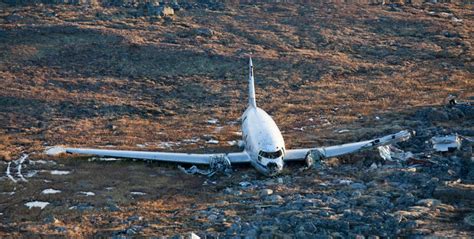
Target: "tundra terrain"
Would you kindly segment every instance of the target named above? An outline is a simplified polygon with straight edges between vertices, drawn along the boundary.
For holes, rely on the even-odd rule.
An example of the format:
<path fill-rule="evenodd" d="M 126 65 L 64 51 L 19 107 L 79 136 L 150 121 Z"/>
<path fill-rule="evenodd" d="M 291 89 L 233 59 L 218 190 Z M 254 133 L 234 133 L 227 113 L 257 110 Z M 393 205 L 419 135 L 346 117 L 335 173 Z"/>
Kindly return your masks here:
<path fill-rule="evenodd" d="M 410 237 L 435 236 L 474 237 L 474 166 L 471 146 L 466 138 L 461 149 L 449 153 L 432 152 L 430 137 L 454 133 L 467 138 L 474 136 L 474 108 L 468 104 L 448 107 L 445 99 L 450 94 L 457 95 L 459 101 L 470 102 L 474 94 L 474 8 L 469 2 L 393 4 L 328 1 L 308 1 L 304 3 L 221 3 L 213 1 L 179 1 L 173 12 L 160 16 L 136 6 L 109 6 L 97 4 L 0 4 L 0 181 L 0 237 L 174 236 L 194 233 L 202 237 L 310 238 L 317 235 L 334 238 L 359 237 Z M 282 131 L 287 148 L 324 146 L 364 140 L 405 129 L 417 132 L 412 139 L 397 145 L 401 150 L 414 152 L 417 157 L 401 161 L 383 161 L 376 150 L 323 161 L 308 169 L 302 164 L 290 164 L 281 176 L 267 179 L 248 166 L 236 166 L 230 175 L 203 176 L 185 174 L 172 164 L 126 160 L 106 161 L 102 159 L 67 155 L 52 157 L 42 153 L 49 146 L 89 147 L 186 152 L 220 152 L 239 151 L 240 127 L 239 118 L 247 106 L 248 58 L 252 55 L 256 82 L 257 105 L 269 113 Z M 26 206 L 32 202 L 48 202 L 43 208 Z M 23 161 L 18 160 L 24 154 L 30 155 Z"/>

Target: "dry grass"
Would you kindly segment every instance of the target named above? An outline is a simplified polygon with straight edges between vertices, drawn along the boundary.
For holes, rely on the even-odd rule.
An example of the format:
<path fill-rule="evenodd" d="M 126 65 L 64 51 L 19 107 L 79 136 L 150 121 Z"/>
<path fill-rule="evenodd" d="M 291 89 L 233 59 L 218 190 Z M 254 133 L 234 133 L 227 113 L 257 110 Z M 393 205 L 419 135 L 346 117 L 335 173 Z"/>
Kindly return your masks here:
<path fill-rule="evenodd" d="M 161 142 L 182 143 L 169 148 L 175 151 L 226 151 L 239 149 L 228 146 L 227 141 L 240 139 L 234 132 L 240 131 L 238 121 L 247 101 L 247 56 L 253 54 L 257 87 L 257 104 L 273 116 L 283 133 L 288 148 L 324 145 L 352 141 L 415 126 L 406 116 L 419 108 L 440 104 L 449 93 L 459 94 L 463 99 L 474 95 L 472 8 L 456 4 L 430 4 L 404 7 L 402 12 L 393 12 L 379 5 L 335 4 L 312 2 L 307 4 L 242 4 L 221 12 L 199 9 L 178 12 L 173 21 L 155 21 L 145 17 L 132 18 L 125 9 L 58 5 L 13 7 L 0 4 L 0 157 L 14 159 L 23 152 L 41 152 L 47 145 L 90 146 L 112 146 L 123 149 L 133 149 L 162 150 Z M 116 183 L 120 189 L 140 186 L 151 195 L 137 202 L 122 192 L 111 196 L 127 207 L 117 214 L 97 212 L 79 215 L 65 209 L 77 202 L 73 191 L 68 191 L 68 202 L 60 206 L 65 210 L 56 225 L 68 228 L 68 237 L 88 237 L 92 235 L 110 235 L 111 230 L 123 229 L 117 221 L 136 212 L 147 216 L 146 220 L 155 231 L 143 231 L 144 235 L 183 233 L 197 224 L 186 217 L 187 210 L 174 222 L 169 218 L 177 209 L 191 207 L 196 200 L 195 211 L 218 200 L 201 191 L 202 181 L 167 172 L 156 181 L 145 180 L 144 174 L 154 175 L 157 168 L 137 167 L 145 172 L 129 176 L 128 171 L 138 169 L 131 165 L 108 165 L 110 172 L 104 174 L 103 167 L 96 164 L 87 169 L 73 181 L 97 180 L 97 191 Z M 21 220 L 8 226 L 36 236 L 59 234 L 52 229 L 34 221 L 42 217 L 30 211 L 23 211 Z M 464 22 L 456 24 L 452 19 L 429 14 L 430 11 L 452 13 Z M 249 219 L 255 212 L 255 207 L 242 205 L 239 212 Z M 194 187 L 189 196 L 168 197 L 181 192 L 183 186 Z M 220 140 L 219 145 L 211 146 L 205 142 L 209 137 Z M 201 28 L 212 29 L 213 36 L 199 34 Z M 36 194 L 25 190 L 24 198 L 37 198 Z M 207 124 L 207 120 L 216 118 L 220 122 L 216 125 Z M 14 21 L 8 19 L 14 12 L 22 18 Z M 341 129 L 351 129 L 346 134 L 334 133 Z M 181 181 L 183 185 L 160 188 Z M 186 139 L 200 139 L 195 143 L 185 143 Z M 30 184 L 24 187 L 37 189 L 39 185 Z M 217 188 L 232 182 L 223 181 Z M 251 170 L 245 172 L 256 178 Z M 57 18 L 47 13 L 56 12 Z M 24 202 L 17 198 L 18 205 Z"/>

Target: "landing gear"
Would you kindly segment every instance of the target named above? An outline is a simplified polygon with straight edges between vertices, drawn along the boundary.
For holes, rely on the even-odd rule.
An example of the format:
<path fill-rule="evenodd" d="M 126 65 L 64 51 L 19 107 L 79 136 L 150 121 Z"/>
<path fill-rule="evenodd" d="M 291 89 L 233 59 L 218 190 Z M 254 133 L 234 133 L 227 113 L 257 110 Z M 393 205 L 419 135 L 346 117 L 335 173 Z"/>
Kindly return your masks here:
<path fill-rule="evenodd" d="M 226 155 L 217 155 L 219 156 L 212 157 L 210 161 L 210 170 L 213 174 L 218 173 L 222 173 L 226 174 L 231 172 L 231 163 L 229 159 Z"/>

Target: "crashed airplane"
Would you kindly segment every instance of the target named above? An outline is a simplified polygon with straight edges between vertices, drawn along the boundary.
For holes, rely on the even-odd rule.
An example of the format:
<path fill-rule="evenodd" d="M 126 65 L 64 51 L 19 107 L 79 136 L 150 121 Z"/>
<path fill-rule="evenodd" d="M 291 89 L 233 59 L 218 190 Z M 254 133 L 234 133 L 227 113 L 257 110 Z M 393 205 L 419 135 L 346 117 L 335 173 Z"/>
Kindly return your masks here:
<path fill-rule="evenodd" d="M 406 140 L 412 135 L 406 130 L 397 133 L 370 140 L 333 146 L 325 147 L 294 149 L 286 149 L 283 137 L 279 129 L 273 119 L 263 110 L 257 106 L 256 102 L 253 69 L 252 59 L 250 57 L 249 62 L 249 99 L 248 106 L 242 116 L 242 131 L 244 151 L 222 154 L 204 154 L 161 152 L 131 151 L 125 150 L 114 150 L 83 148 L 59 148 L 61 152 L 80 154 L 95 155 L 105 157 L 114 157 L 140 159 L 189 164 L 208 165 L 214 169 L 222 169 L 230 168 L 231 164 L 238 163 L 248 163 L 264 175 L 271 176 L 279 174 L 283 169 L 285 162 L 292 161 L 305 161 L 310 166 L 316 160 L 352 153 L 366 149 L 387 145 Z M 57 147 L 54 151 L 58 152 Z"/>

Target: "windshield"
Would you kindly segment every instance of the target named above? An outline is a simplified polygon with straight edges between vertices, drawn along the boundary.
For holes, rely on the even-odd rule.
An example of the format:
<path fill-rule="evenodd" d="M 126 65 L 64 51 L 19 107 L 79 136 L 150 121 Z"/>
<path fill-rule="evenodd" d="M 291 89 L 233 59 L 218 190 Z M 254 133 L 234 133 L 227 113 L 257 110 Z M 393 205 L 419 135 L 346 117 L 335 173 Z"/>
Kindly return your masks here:
<path fill-rule="evenodd" d="M 275 152 L 269 152 L 261 151 L 259 152 L 259 156 L 270 159 L 274 159 L 278 158 L 282 156 L 282 152 L 283 151 L 279 150 Z"/>

